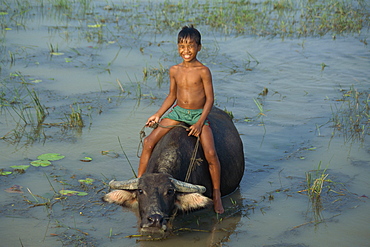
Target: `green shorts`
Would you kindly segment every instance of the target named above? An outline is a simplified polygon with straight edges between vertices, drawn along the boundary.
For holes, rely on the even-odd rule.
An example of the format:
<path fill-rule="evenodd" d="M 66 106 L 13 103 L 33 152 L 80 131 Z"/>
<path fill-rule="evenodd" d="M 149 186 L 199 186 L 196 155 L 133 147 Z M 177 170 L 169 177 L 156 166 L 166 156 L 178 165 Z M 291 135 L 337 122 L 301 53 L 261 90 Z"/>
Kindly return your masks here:
<path fill-rule="evenodd" d="M 199 119 L 203 111 L 203 109 L 186 109 L 179 107 L 181 106 L 176 105 L 167 115 L 162 118 L 168 118 L 176 121 L 183 122 L 191 126 L 192 125 L 194 125 Z M 207 118 L 204 124 L 209 126 L 209 122 Z"/>

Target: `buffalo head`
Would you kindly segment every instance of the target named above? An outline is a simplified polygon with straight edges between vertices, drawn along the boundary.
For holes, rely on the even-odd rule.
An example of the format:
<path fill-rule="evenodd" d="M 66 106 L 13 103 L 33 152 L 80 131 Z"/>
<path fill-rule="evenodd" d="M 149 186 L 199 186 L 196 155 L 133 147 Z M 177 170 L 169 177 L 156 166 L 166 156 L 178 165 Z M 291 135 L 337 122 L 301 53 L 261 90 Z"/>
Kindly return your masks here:
<path fill-rule="evenodd" d="M 164 233 L 167 229 L 167 224 L 170 218 L 176 213 L 176 208 L 183 211 L 187 211 L 202 208 L 209 204 L 212 200 L 200 194 L 205 192 L 205 187 L 179 181 L 167 174 L 157 173 L 145 174 L 140 178 L 125 181 L 111 181 L 109 184 L 112 191 L 104 196 L 103 200 L 110 203 L 115 203 L 124 207 L 137 208 L 139 212 L 140 222 L 140 227 L 142 232 L 159 233 Z"/>

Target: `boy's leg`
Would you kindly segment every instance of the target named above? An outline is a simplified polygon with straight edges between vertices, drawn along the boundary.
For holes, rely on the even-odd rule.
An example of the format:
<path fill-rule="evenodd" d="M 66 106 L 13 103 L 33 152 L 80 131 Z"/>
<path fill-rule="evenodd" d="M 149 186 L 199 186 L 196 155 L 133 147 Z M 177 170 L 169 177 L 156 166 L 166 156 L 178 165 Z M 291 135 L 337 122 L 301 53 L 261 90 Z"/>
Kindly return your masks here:
<path fill-rule="evenodd" d="M 153 150 L 153 149 L 157 143 L 171 128 L 163 128 L 166 126 L 175 125 L 179 123 L 180 122 L 171 119 L 165 118 L 160 121 L 160 125 L 165 126 L 163 127 L 159 126 L 150 133 L 144 140 L 142 153 L 140 159 L 138 171 L 138 177 L 142 176 L 146 170 L 149 159 Z"/>
<path fill-rule="evenodd" d="M 214 142 L 213 134 L 211 129 L 209 125 L 204 125 L 202 129 L 200 142 L 201 142 L 204 153 L 206 158 L 209 165 L 209 169 L 212 181 L 213 189 L 213 196 L 214 208 L 215 212 L 220 214 L 224 212 L 224 210 L 221 199 L 220 186 L 220 181 L 221 169 L 219 160 L 215 149 Z"/>

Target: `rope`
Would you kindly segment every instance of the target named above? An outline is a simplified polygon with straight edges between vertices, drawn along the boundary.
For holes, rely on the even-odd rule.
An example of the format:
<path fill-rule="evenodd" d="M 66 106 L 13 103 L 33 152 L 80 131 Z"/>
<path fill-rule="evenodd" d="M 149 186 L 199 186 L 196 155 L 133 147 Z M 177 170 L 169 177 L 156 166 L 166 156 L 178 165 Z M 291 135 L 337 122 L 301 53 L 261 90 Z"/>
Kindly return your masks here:
<path fill-rule="evenodd" d="M 194 169 L 194 168 L 196 161 L 196 157 L 199 146 L 200 138 L 198 135 L 197 140 L 191 157 L 190 162 L 185 179 L 185 182 L 188 182 L 191 174 Z M 140 136 L 140 140 L 137 152 L 137 157 L 140 158 L 139 154 L 140 148 L 140 146 L 143 146 L 143 139 L 146 137 L 145 130 L 146 125 L 144 125 L 139 134 Z M 152 125 L 151 128 L 155 129 L 158 127 L 166 128 L 181 127 L 187 129 L 189 128 L 181 124 L 164 126 L 158 123 L 156 123 Z"/>

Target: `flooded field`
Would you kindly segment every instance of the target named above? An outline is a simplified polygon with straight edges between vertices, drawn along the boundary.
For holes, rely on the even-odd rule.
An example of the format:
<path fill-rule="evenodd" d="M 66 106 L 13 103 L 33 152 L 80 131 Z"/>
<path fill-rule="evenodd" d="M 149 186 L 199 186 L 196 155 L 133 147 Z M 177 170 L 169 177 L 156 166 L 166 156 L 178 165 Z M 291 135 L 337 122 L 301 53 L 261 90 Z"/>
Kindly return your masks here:
<path fill-rule="evenodd" d="M 0 230 L 1 246 L 267 246 L 368 246 L 370 239 L 370 179 L 369 105 L 370 80 L 369 17 L 370 7 L 368 1 L 222 1 L 149 1 L 37 0 L 0 0 L 1 39 L 0 88 Z M 246 168 L 240 187 L 234 194 L 224 197 L 225 215 L 216 215 L 209 209 L 178 216 L 174 223 L 175 233 L 164 240 L 155 241 L 138 236 L 136 214 L 119 206 L 103 204 L 100 198 L 108 191 L 108 182 L 113 179 L 124 180 L 134 177 L 131 166 L 137 171 L 140 132 L 146 121 L 160 106 L 168 91 L 168 68 L 181 61 L 177 54 L 177 34 L 181 27 L 192 22 L 201 31 L 203 47 L 198 58 L 211 69 L 215 92 L 215 105 L 231 113 L 244 145 Z M 59 155 L 39 156 L 50 153 Z"/>

